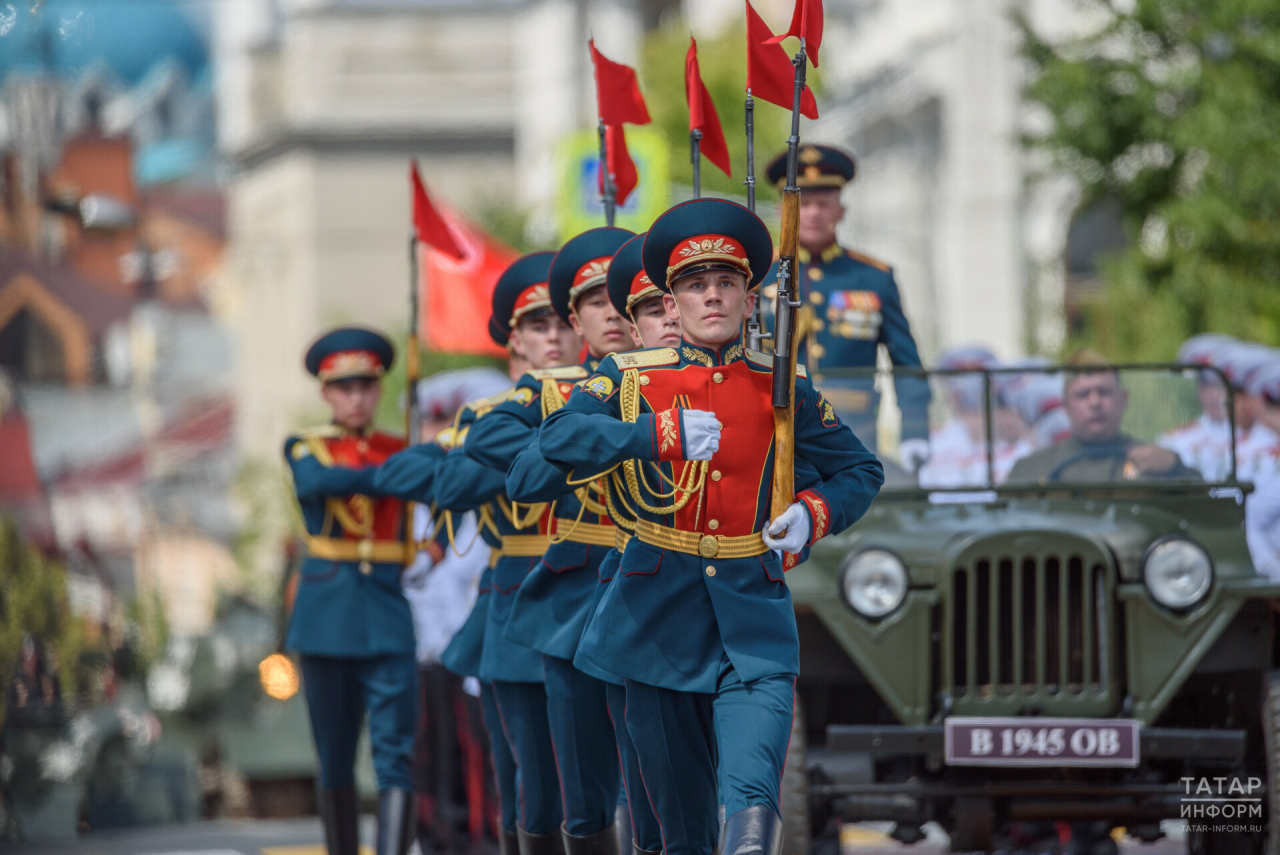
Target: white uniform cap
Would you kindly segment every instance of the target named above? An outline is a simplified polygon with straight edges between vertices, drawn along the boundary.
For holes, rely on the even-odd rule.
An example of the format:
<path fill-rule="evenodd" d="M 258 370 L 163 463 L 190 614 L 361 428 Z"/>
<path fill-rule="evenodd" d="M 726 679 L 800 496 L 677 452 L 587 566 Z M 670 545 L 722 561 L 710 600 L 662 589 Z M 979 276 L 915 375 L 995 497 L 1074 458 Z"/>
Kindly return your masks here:
<path fill-rule="evenodd" d="M 424 419 L 439 419 L 450 418 L 466 403 L 500 393 L 511 387 L 511 380 L 506 376 L 492 368 L 474 368 L 437 373 L 418 382 L 417 389 L 417 399 L 419 411 Z"/>

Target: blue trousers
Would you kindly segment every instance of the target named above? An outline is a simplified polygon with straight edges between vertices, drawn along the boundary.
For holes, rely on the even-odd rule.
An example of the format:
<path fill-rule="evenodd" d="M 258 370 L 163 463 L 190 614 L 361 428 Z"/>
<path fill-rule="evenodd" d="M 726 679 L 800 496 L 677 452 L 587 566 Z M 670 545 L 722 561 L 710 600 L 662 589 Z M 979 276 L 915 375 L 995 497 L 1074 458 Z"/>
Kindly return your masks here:
<path fill-rule="evenodd" d="M 546 691 L 542 682 L 516 682 L 494 681 L 492 685 L 498 713 L 517 767 L 518 822 L 520 827 L 532 834 L 559 834 L 563 814 L 556 769 L 556 759 L 548 722 Z"/>
<path fill-rule="evenodd" d="M 795 675 L 773 675 L 744 684 L 726 658 L 721 668 L 715 694 L 681 692 L 626 680 L 626 721 L 638 755 L 642 774 L 661 826 L 665 855 L 711 855 L 719 839 L 717 786 L 728 817 L 752 805 L 765 805 L 778 812 L 779 792 L 792 723 Z"/>
<path fill-rule="evenodd" d="M 357 743 L 364 715 L 368 714 L 371 750 L 379 790 L 394 788 L 415 791 L 415 784 L 411 769 L 418 709 L 418 668 L 412 653 L 357 658 L 304 655 L 300 657 L 304 689 L 320 765 L 320 783 L 325 789 L 352 786 Z"/>
<path fill-rule="evenodd" d="M 613 723 L 627 807 L 630 815 L 634 843 L 644 850 L 658 851 L 663 848 L 661 830 L 644 783 L 636 751 L 625 721 L 626 701 L 626 691 L 625 686 L 609 683 L 606 689 L 610 718 Z"/>
<path fill-rule="evenodd" d="M 605 682 L 576 669 L 570 660 L 544 655 L 543 661 L 549 718 L 565 814 L 565 828 L 571 835 L 584 836 L 594 834 L 613 824 L 619 795 L 620 769 L 613 725 L 610 716 Z"/>
<path fill-rule="evenodd" d="M 502 727 L 493 689 L 491 683 L 483 682 L 481 686 L 481 704 L 485 726 L 489 734 L 490 754 L 500 805 L 500 820 L 503 829 L 511 833 L 516 833 L 518 820 L 517 805 L 517 766 L 505 733 Z"/>

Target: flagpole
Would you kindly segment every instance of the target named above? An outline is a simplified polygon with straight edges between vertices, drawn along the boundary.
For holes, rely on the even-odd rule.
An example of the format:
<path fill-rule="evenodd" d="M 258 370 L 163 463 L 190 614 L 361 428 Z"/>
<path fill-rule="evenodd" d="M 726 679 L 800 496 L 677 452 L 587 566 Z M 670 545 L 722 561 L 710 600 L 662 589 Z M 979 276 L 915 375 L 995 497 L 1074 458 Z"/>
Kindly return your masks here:
<path fill-rule="evenodd" d="M 700 141 L 703 135 L 701 129 L 694 129 L 690 131 L 690 145 L 693 181 L 693 197 L 696 199 L 701 198 L 700 163 Z"/>
<path fill-rule="evenodd" d="M 616 211 L 616 188 L 613 181 L 613 177 L 609 171 L 607 157 L 606 128 L 602 118 L 601 118 L 598 125 L 599 147 L 599 166 L 601 179 L 602 197 L 605 213 L 606 225 L 610 227 L 614 226 Z"/>
<path fill-rule="evenodd" d="M 406 375 L 405 440 L 406 446 L 418 445 L 419 414 L 416 390 L 420 373 L 420 356 L 418 344 L 419 330 L 419 273 L 418 242 L 415 230 L 411 228 L 408 243 L 410 279 L 409 284 L 409 322 L 405 353 Z M 405 545 L 404 563 L 406 567 L 416 558 L 414 523 L 414 502 L 407 500 L 404 504 L 403 537 Z"/>
<path fill-rule="evenodd" d="M 756 183 L 754 161 L 754 99 L 750 89 L 747 89 L 747 95 L 745 101 L 746 162 L 746 177 L 743 183 L 747 186 L 747 207 L 754 212 L 756 208 Z"/>
<path fill-rule="evenodd" d="M 754 212 L 756 208 L 754 157 L 754 98 L 748 88 L 745 104 L 746 160 L 746 176 L 744 183 L 747 188 L 747 207 Z M 750 315 L 747 320 L 744 338 L 747 349 L 762 351 L 766 336 L 763 326 L 761 305 L 762 301 L 758 295 Z"/>

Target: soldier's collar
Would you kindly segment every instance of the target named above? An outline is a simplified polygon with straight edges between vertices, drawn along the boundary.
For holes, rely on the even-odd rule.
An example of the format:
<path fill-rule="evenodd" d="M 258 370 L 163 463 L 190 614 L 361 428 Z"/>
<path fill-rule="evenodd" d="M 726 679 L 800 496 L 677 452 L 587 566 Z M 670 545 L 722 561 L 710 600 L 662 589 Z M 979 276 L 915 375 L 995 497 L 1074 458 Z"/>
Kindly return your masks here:
<path fill-rule="evenodd" d="M 713 348 L 696 345 L 682 339 L 680 350 L 682 364 L 695 364 L 711 367 L 731 364 L 744 358 L 744 351 L 740 334 L 733 339 Z"/>
<path fill-rule="evenodd" d="M 342 438 L 355 437 L 364 438 L 368 438 L 373 431 L 373 424 L 367 425 L 363 430 L 357 430 L 344 427 L 332 421 L 329 426 L 336 432 L 336 436 Z"/>
<path fill-rule="evenodd" d="M 841 255 L 844 252 L 837 242 L 833 242 L 818 254 L 820 259 L 824 263 L 828 263 Z M 812 253 L 800 245 L 797 249 L 797 256 L 799 263 L 808 264 L 812 263 Z"/>

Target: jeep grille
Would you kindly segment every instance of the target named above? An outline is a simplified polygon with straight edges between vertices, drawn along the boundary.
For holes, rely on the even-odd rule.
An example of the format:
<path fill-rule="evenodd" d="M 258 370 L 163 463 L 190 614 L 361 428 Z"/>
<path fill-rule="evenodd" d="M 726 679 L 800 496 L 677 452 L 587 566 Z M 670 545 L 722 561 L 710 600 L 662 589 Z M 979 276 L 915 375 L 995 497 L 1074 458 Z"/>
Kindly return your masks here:
<path fill-rule="evenodd" d="M 1020 536 L 1017 540 L 1037 545 L 1051 540 L 1053 548 L 1008 555 L 979 544 L 964 551 L 951 574 L 944 611 L 942 688 L 952 693 L 956 714 L 1020 714 L 1037 711 L 1047 714 L 1104 715 L 1115 713 L 1118 697 L 1114 602 L 1114 572 L 1109 558 L 1092 542 L 1053 533 L 1045 536 Z"/>

